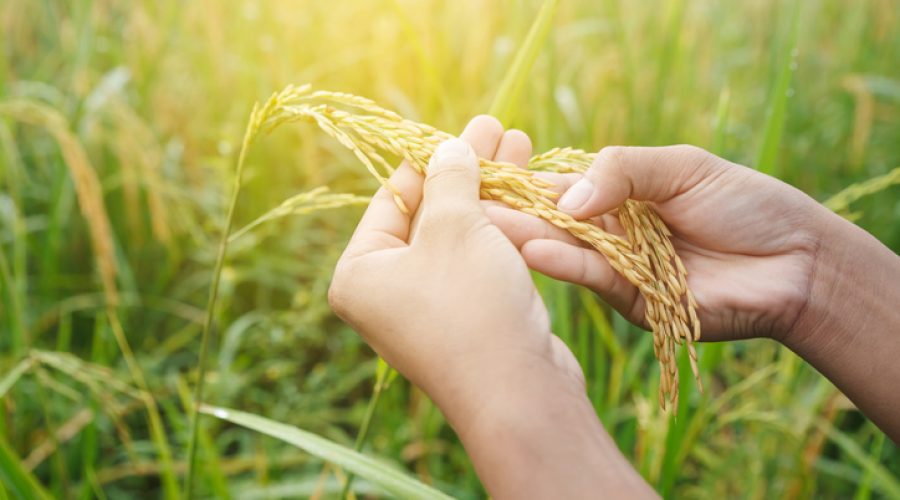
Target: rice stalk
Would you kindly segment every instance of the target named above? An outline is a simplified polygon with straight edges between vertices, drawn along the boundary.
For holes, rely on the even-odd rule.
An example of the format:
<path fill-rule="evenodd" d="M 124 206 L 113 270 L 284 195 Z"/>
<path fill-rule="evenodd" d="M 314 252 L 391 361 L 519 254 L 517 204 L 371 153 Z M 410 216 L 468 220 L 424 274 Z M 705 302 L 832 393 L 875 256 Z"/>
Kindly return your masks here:
<path fill-rule="evenodd" d="M 355 440 L 353 450 L 359 452 L 367 438 L 372 421 L 382 393 L 390 384 L 393 379 L 397 375 L 396 371 L 389 367 L 383 359 L 379 357 L 376 366 L 376 379 L 372 395 L 369 400 L 361 425 Z M 339 498 L 344 499 L 349 498 L 350 491 L 355 477 L 353 473 L 349 472 L 343 485 Z"/>
<path fill-rule="evenodd" d="M 619 218 L 627 234 L 623 237 L 609 233 L 589 222 L 577 220 L 556 208 L 555 201 L 558 195 L 549 189 L 553 184 L 534 175 L 534 171 L 584 172 L 591 164 L 596 154 L 570 148 L 558 148 L 533 157 L 526 170 L 511 164 L 481 159 L 481 198 L 501 201 L 518 210 L 544 219 L 589 244 L 603 255 L 613 268 L 639 289 L 645 301 L 645 320 L 654 333 L 654 350 L 660 364 L 659 406 L 677 408 L 678 392 L 677 345 L 686 344 L 694 377 L 701 388 L 694 342 L 700 338 L 701 331 L 697 311 L 698 306 L 686 282 L 687 272 L 671 243 L 669 230 L 648 203 L 629 200 L 619 210 Z M 407 211 L 398 191 L 385 179 L 394 171 L 384 154 L 404 159 L 418 172 L 423 173 L 435 148 L 452 135 L 427 125 L 408 120 L 368 99 L 350 94 L 313 90 L 310 85 L 290 86 L 275 94 L 252 115 L 247 131 L 249 139 L 286 123 L 302 121 L 311 122 L 349 149 L 376 179 L 393 193 L 395 202 L 402 210 Z"/>
<path fill-rule="evenodd" d="M 172 230 L 169 224 L 171 210 L 167 205 L 164 196 L 162 173 L 163 155 L 151 129 L 129 106 L 117 100 L 110 104 L 110 118 L 117 121 L 117 127 L 111 132 L 115 138 L 111 145 L 119 159 L 119 164 L 130 168 L 132 177 L 123 184 L 123 188 L 131 189 L 133 197 L 137 199 L 137 188 L 142 185 L 149 213 L 151 231 L 156 240 L 164 244 L 172 243 Z"/>
<path fill-rule="evenodd" d="M 859 199 L 864 197 L 884 190 L 894 185 L 900 184 L 900 167 L 896 167 L 891 171 L 886 174 L 869 179 L 865 181 L 848 186 L 824 202 L 825 206 L 840 215 L 852 221 L 859 218 L 859 214 L 850 211 L 850 205 Z"/>
<path fill-rule="evenodd" d="M 541 49 L 549 36 L 558 6 L 558 0 L 544 0 L 525 38 L 522 42 L 509 69 L 500 85 L 490 108 L 489 114 L 496 116 L 502 123 L 511 124 L 515 118 L 515 114 L 520 96 L 528 79 L 528 75 L 536 60 Z"/>
<path fill-rule="evenodd" d="M 116 264 L 112 230 L 104 202 L 101 183 L 81 143 L 70 129 L 68 121 L 57 111 L 41 103 L 24 99 L 14 99 L 0 103 L 0 115 L 7 115 L 21 122 L 42 127 L 54 137 L 72 177 L 81 211 L 87 221 L 96 264 L 103 288 L 107 315 L 112 323 L 114 336 L 132 377 L 142 392 L 142 396 L 148 415 L 152 439 L 158 448 L 166 472 L 162 478 L 167 497 L 174 498 L 177 492 L 176 483 L 171 468 L 171 455 L 158 409 L 142 371 L 134 356 L 119 320 L 116 308 L 119 302 L 119 295 L 116 284 Z"/>
<path fill-rule="evenodd" d="M 200 351 L 198 355 L 198 377 L 194 392 L 188 443 L 187 470 L 185 475 L 183 496 L 189 499 L 193 497 L 193 481 L 196 474 L 195 468 L 196 452 L 199 436 L 199 410 L 202 404 L 207 361 L 222 270 L 230 241 L 234 216 L 242 185 L 246 156 L 253 142 L 263 133 L 271 130 L 285 119 L 279 112 L 284 104 L 276 96 L 262 105 L 254 105 L 243 139 L 237 162 L 234 185 L 212 275 L 209 293 L 202 330 Z M 298 209 L 299 205 L 305 202 L 317 203 L 314 198 L 322 194 L 321 205 L 326 208 L 359 202 L 358 198 L 345 195 L 333 195 L 329 198 L 324 196 L 324 189 L 319 191 L 313 190 L 312 194 L 300 195 L 283 202 L 280 208 L 266 214 L 238 232 L 235 238 L 267 220 L 284 215 Z M 367 100 L 347 95 L 346 100 L 364 105 Z M 373 166 L 372 173 L 378 175 Z M 307 86 L 303 88 L 308 91 L 311 87 Z"/>
<path fill-rule="evenodd" d="M 229 238 L 229 243 L 233 243 L 238 238 L 259 226 L 272 220 L 293 215 L 303 215 L 331 208 L 340 208 L 345 206 L 366 204 L 370 201 L 369 197 L 360 196 L 349 194 L 339 194 L 329 193 L 328 187 L 322 186 L 287 199 L 277 206 L 235 232 Z"/>
<path fill-rule="evenodd" d="M 236 168 L 235 179 L 225 224 L 219 244 L 215 264 L 213 270 L 201 336 L 201 345 L 198 357 L 198 377 L 193 396 L 193 406 L 189 409 L 190 419 L 187 460 L 187 469 L 184 480 L 182 496 L 190 500 L 193 496 L 193 483 L 195 472 L 196 449 L 198 444 L 199 426 L 199 408 L 202 403 L 207 361 L 221 276 L 229 242 L 235 212 L 243 180 L 243 174 L 246 155 L 250 145 L 258 134 L 256 123 L 263 119 L 260 114 L 266 111 L 255 104 L 244 136 Z"/>
<path fill-rule="evenodd" d="M 116 264 L 112 232 L 104 202 L 101 183 L 81 143 L 71 131 L 67 120 L 57 111 L 41 103 L 24 99 L 12 99 L 0 103 L 0 115 L 9 116 L 15 120 L 44 128 L 56 141 L 73 180 L 80 209 L 87 222 L 97 270 L 100 277 L 107 305 L 114 306 L 118 303 L 118 292 L 116 284 Z"/>

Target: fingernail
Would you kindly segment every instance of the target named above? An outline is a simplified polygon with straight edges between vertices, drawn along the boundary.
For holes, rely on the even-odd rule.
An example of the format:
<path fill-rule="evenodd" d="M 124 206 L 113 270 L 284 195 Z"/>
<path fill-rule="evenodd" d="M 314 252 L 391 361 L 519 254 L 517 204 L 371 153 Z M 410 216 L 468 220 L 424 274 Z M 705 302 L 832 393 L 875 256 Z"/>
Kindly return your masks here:
<path fill-rule="evenodd" d="M 593 186 L 587 178 L 582 178 L 568 189 L 558 201 L 557 206 L 560 210 L 567 211 L 573 211 L 579 209 L 585 204 L 592 194 L 594 190 Z"/>
<path fill-rule="evenodd" d="M 466 164 L 477 160 L 474 152 L 468 143 L 458 138 L 452 138 L 443 142 L 438 146 L 429 163 L 428 169 L 431 170 L 437 166 L 455 163 L 461 163 Z"/>

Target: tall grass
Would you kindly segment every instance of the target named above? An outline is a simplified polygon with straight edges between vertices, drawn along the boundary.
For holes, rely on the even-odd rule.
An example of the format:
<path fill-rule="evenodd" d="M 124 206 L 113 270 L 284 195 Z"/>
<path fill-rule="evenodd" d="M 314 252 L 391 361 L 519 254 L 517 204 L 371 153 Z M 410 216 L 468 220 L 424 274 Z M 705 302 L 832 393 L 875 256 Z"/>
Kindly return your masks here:
<path fill-rule="evenodd" d="M 669 2 L 514 1 L 256 2 L 100 2 L 0 2 L 4 47 L 0 55 L 0 192 L 0 497 L 60 495 L 75 498 L 177 497 L 179 479 L 199 496 L 335 498 L 342 494 L 347 474 L 333 466 L 323 478 L 323 458 L 216 417 L 193 418 L 200 401 L 261 416 L 390 464 L 392 470 L 457 498 L 485 496 L 463 449 L 432 403 L 401 379 L 376 392 L 375 355 L 329 311 L 325 298 L 331 270 L 376 182 L 358 169 L 354 157 L 307 125 L 276 130 L 246 153 L 241 180 L 235 167 L 250 106 L 291 82 L 370 96 L 407 117 L 456 133 L 470 116 L 492 109 L 533 137 L 537 151 L 568 145 L 594 150 L 608 144 L 696 143 L 732 160 L 774 173 L 854 220 L 895 250 L 900 249 L 895 168 L 900 167 L 900 67 L 900 17 L 884 0 L 802 2 Z M 826 381 L 789 352 L 765 341 L 699 345 L 705 392 L 683 390 L 677 420 L 659 411 L 651 395 L 656 388 L 652 337 L 630 325 L 588 292 L 536 276 L 556 332 L 569 344 L 584 369 L 589 396 L 606 428 L 639 471 L 666 497 L 895 497 L 900 453 Z M 298 196 L 321 186 L 359 198 L 357 206 L 312 212 Z M 23 101 L 50 113 L 68 136 L 62 149 L 55 133 L 8 110 Z M 349 491 L 377 496 L 382 490 L 362 475 Z M 105 208 L 107 231 L 82 210 L 84 203 Z M 72 175 L 72 160 L 90 166 L 97 183 Z M 223 227 L 234 235 L 223 249 Z"/>

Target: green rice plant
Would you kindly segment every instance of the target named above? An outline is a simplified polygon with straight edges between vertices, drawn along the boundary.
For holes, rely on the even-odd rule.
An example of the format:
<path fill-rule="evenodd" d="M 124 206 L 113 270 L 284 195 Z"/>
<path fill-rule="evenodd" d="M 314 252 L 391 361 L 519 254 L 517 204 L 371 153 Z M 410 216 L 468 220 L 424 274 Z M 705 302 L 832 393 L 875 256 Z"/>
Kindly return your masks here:
<path fill-rule="evenodd" d="M 879 462 L 877 457 L 872 457 L 853 440 L 840 431 L 835 429 L 831 423 L 820 419 L 815 423 L 828 437 L 831 441 L 843 451 L 853 460 L 859 463 L 865 471 L 874 488 L 878 489 L 887 498 L 900 498 L 900 480 L 882 465 Z"/>
<path fill-rule="evenodd" d="M 755 165 L 758 170 L 769 175 L 779 176 L 778 155 L 787 116 L 787 106 L 793 91 L 791 87 L 794 74 L 797 68 L 798 46 L 803 0 L 795 0 L 793 5 L 789 32 L 780 54 L 782 61 L 777 77 L 772 86 L 766 116 L 766 123 L 764 128 L 763 139 Z"/>
<path fill-rule="evenodd" d="M 12 449 L 7 444 L 4 439 L 0 439 L 0 491 L 11 494 L 15 498 L 23 498 L 46 499 L 52 498 L 48 492 L 44 490 L 40 483 L 22 464 L 20 460 Z"/>
<path fill-rule="evenodd" d="M 507 125 L 515 122 L 515 113 L 520 104 L 520 97 L 527 81 L 530 72 L 544 44 L 550 33 L 558 5 L 558 0 L 544 0 L 541 7 L 532 24 L 525 39 L 517 52 L 513 61 L 498 89 L 490 108 L 489 113 Z"/>
<path fill-rule="evenodd" d="M 167 496 L 167 472 L 128 363 L 136 361 L 159 406 L 163 433 L 175 452 L 172 469 L 178 481 L 187 473 L 184 449 L 197 373 L 195 362 L 217 247 L 234 180 L 234 161 L 247 117 L 242 104 L 294 80 L 371 97 L 402 115 L 456 133 L 465 117 L 489 110 L 501 87 L 521 86 L 503 122 L 528 131 L 540 152 L 561 144 L 593 149 L 605 144 L 697 144 L 738 163 L 757 165 L 765 148 L 779 177 L 820 200 L 896 168 L 900 90 L 898 20 L 892 2 L 836 0 L 803 3 L 799 25 L 789 99 L 779 79 L 790 66 L 795 3 L 770 0 L 740 3 L 692 2 L 559 1 L 530 72 L 510 72 L 545 1 L 415 0 L 316 2 L 222 0 L 213 10 L 206 2 L 91 2 L 87 0 L 45 0 L 38 2 L 0 2 L 0 102 L 33 102 L 56 112 L 95 170 L 110 229 L 120 329 L 108 318 L 104 285 L 77 177 L 54 135 L 42 125 L 5 113 L 0 116 L 0 389 L 0 437 L 43 489 L 56 488 L 67 474 L 73 498 Z M 658 410 L 654 341 L 585 290 L 536 276 L 555 331 L 565 336 L 585 373 L 588 395 L 605 427 L 629 460 L 664 497 L 723 498 L 889 497 L 883 478 L 900 470 L 899 450 L 803 361 L 765 341 L 697 344 L 705 392 L 680 393 L 677 419 Z M 217 322 L 223 339 L 218 362 L 205 366 L 205 400 L 298 426 L 351 448 L 358 441 L 378 378 L 372 353 L 350 329 L 330 314 L 325 296 L 331 269 L 358 212 L 323 212 L 314 222 L 289 216 L 270 219 L 234 237 L 246 225 L 293 195 L 326 184 L 336 192 L 368 194 L 374 184 L 343 149 L 312 126 L 278 128 L 248 159 L 222 275 L 209 348 L 217 345 Z M 279 441 L 203 415 L 198 439 L 194 495 L 246 497 L 337 497 L 350 473 L 331 463 L 322 483 L 322 461 Z M 366 454 L 391 458 L 424 482 L 462 499 L 486 496 L 463 448 L 435 406 L 405 381 L 381 391 L 361 449 Z M 896 251 L 900 242 L 892 189 L 836 208 Z M 350 488 L 359 496 L 378 496 L 384 492 L 360 476 Z M 820 419 L 855 445 L 869 460 L 829 438 Z M 126 332 L 132 358 L 124 361 L 116 334 Z M 20 496 L 0 477 L 0 500 Z M 56 425 L 55 441 L 45 430 L 45 411 Z M 384 153 L 391 166 L 399 157 Z"/>
<path fill-rule="evenodd" d="M 382 394 L 390 385 L 398 375 L 397 371 L 389 367 L 381 357 L 377 358 L 375 383 L 372 395 L 368 402 L 364 416 L 355 440 L 353 450 L 359 452 L 368 437 L 370 426 Z M 340 498 L 347 498 L 352 486 L 354 477 L 352 471 L 347 477 L 342 488 Z"/>
<path fill-rule="evenodd" d="M 250 414 L 230 409 L 207 406 L 202 406 L 201 412 L 279 439 L 304 450 L 311 454 L 335 464 L 379 486 L 386 492 L 399 498 L 420 499 L 449 499 L 450 497 L 372 458 L 303 430 Z"/>
<path fill-rule="evenodd" d="M 69 169 L 78 194 L 79 205 L 89 227 L 96 264 L 108 305 L 117 305 L 118 293 L 116 282 L 116 261 L 112 231 L 103 198 L 101 185 L 95 170 L 79 140 L 71 131 L 67 120 L 59 112 L 44 104 L 26 99 L 9 99 L 0 102 L 0 115 L 12 118 L 21 122 L 41 127 L 54 137 Z"/>
<path fill-rule="evenodd" d="M 327 209 L 368 204 L 371 198 L 349 194 L 336 194 L 328 193 L 328 187 L 322 186 L 287 199 L 277 206 L 231 234 L 229 238 L 229 244 L 264 223 L 284 217 L 295 215 L 303 215 Z"/>
<path fill-rule="evenodd" d="M 201 345 L 198 357 L 197 378 L 192 406 L 189 410 L 191 419 L 188 441 L 187 470 L 182 491 L 185 497 L 192 498 L 195 472 L 196 449 L 199 432 L 199 409 L 202 404 L 207 362 L 209 355 L 213 325 L 222 271 L 230 241 L 235 212 L 240 195 L 243 180 L 246 157 L 250 147 L 259 135 L 275 127 L 282 118 L 279 114 L 282 110 L 277 100 L 271 100 L 264 106 L 255 105 L 251 113 L 238 157 L 234 184 L 212 274 L 201 338 Z M 295 196 L 253 222 L 246 228 L 240 230 L 235 238 L 263 222 L 295 212 L 304 213 L 316 208 L 330 208 L 361 203 L 361 198 L 352 196 L 329 196 L 324 194 L 325 190 L 320 189 L 304 195 Z M 310 202 L 314 203 L 313 207 L 302 207 Z"/>
<path fill-rule="evenodd" d="M 860 213 L 850 211 L 850 205 L 861 198 L 880 192 L 887 189 L 892 186 L 900 184 L 900 167 L 896 167 L 888 173 L 847 187 L 831 197 L 824 202 L 825 206 L 840 215 L 852 221 L 858 220 L 861 215 Z"/>

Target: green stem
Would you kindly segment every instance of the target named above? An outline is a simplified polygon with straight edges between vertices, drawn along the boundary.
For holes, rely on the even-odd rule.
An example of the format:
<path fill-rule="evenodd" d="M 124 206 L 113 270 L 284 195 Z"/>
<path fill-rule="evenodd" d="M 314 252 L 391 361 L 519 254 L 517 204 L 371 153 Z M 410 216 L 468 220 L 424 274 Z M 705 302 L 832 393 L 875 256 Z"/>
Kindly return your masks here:
<path fill-rule="evenodd" d="M 544 1 L 513 61 L 494 98 L 489 113 L 508 126 L 514 121 L 519 98 L 538 55 L 549 35 L 558 5 L 558 0 L 544 0 Z"/>
<path fill-rule="evenodd" d="M 6 297 L 0 296 L 0 300 L 6 299 L 9 316 L 9 325 L 11 333 L 10 342 L 10 350 L 14 357 L 18 358 L 22 356 L 29 343 L 27 337 L 27 333 L 22 321 L 23 313 L 21 303 L 19 299 L 18 291 L 19 287 L 15 286 L 13 278 L 10 272 L 7 260 L 4 252 L 0 248 L 0 283 L 2 290 L 6 290 Z"/>
<path fill-rule="evenodd" d="M 354 446 L 354 451 L 360 451 L 368 435 L 370 425 L 382 393 L 386 384 L 387 374 L 391 371 L 389 370 L 378 370 L 376 381 L 371 398 L 370 399 L 360 428 L 357 434 Z M 343 487 L 339 498 L 347 498 L 351 488 L 354 477 L 353 473 L 349 473 Z"/>
<path fill-rule="evenodd" d="M 161 464 L 163 489 L 167 498 L 177 498 L 178 490 L 172 457 L 159 409 L 155 399 L 152 394 L 143 372 L 139 365 L 129 344 L 115 306 L 108 305 L 106 313 L 109 324 L 116 342 L 125 360 L 131 376 L 141 392 L 141 398 L 148 415 L 151 438 L 157 447 Z"/>
<path fill-rule="evenodd" d="M 254 137 L 254 122 L 252 118 L 245 133 L 236 168 L 236 176 L 224 228 L 220 242 L 211 282 L 201 340 L 201 345 L 198 362 L 198 378 L 195 388 L 193 406 L 190 410 L 191 414 L 191 421 L 187 462 L 187 469 L 183 489 L 183 496 L 188 499 L 192 498 L 199 425 L 199 409 L 202 403 L 206 365 L 209 349 L 210 340 L 222 269 L 224 264 L 235 211 L 241 188 L 245 160 L 248 148 Z M 256 105 L 250 117 L 255 117 L 257 110 Z"/>

